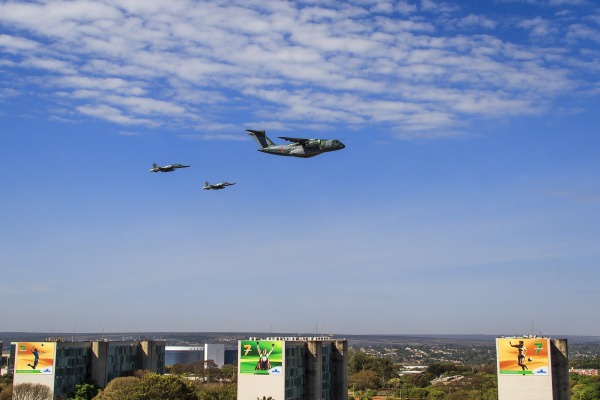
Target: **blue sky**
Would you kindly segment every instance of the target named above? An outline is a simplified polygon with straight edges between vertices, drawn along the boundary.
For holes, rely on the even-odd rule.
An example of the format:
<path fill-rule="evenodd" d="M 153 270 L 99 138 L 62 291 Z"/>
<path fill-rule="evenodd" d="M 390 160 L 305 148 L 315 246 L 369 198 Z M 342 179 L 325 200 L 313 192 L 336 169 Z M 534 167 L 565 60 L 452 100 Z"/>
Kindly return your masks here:
<path fill-rule="evenodd" d="M 600 335 L 598 283 L 600 279 L 600 138 L 600 7 L 590 0 L 404 1 L 194 1 L 142 2 L 130 0 L 10 1 L 0 2 L 0 182 L 0 268 L 5 282 L 0 292 L 2 331 L 267 331 L 299 333 L 462 333 L 513 334 L 534 333 Z M 266 129 L 268 135 L 342 139 L 347 149 L 305 160 L 262 155 L 244 129 Z M 167 174 L 149 174 L 150 164 L 189 163 L 191 168 Z M 204 180 L 237 182 L 236 186 L 218 192 L 201 190 Z"/>

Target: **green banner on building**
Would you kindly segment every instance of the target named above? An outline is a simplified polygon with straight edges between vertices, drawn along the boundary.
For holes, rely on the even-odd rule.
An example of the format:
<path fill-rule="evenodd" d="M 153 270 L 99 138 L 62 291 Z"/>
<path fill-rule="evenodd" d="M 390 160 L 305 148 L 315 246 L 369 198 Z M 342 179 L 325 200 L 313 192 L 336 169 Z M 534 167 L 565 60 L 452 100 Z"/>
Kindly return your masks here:
<path fill-rule="evenodd" d="M 241 342 L 240 351 L 240 361 L 239 363 L 240 373 L 245 374 L 272 375 L 279 375 L 283 374 L 282 366 L 283 352 L 283 341 L 256 341 L 246 340 Z"/>

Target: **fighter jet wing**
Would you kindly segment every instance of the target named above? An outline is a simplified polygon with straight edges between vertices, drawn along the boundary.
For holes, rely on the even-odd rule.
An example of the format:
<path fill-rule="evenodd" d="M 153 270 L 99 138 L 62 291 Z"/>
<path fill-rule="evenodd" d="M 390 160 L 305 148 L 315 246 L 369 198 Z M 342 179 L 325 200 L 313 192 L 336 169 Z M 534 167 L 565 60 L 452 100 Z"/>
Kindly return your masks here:
<path fill-rule="evenodd" d="M 303 145 L 309 142 L 311 139 L 300 138 L 284 137 L 278 137 L 281 139 L 292 142 L 298 143 L 302 145 Z"/>

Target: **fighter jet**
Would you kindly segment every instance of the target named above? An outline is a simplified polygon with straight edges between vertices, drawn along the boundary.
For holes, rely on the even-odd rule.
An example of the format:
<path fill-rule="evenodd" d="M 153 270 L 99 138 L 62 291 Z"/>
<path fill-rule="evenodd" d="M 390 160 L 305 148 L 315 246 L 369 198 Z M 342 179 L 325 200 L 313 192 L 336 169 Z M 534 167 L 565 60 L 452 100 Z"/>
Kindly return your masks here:
<path fill-rule="evenodd" d="M 345 145 L 340 140 L 316 139 L 310 139 L 287 137 L 278 137 L 290 142 L 291 144 L 278 145 L 272 142 L 266 135 L 264 130 L 246 130 L 249 135 L 253 136 L 260 146 L 258 150 L 265 153 L 283 156 L 290 156 L 306 158 L 313 157 L 325 152 L 329 152 L 344 149 Z"/>
<path fill-rule="evenodd" d="M 164 166 L 159 166 L 155 163 L 153 163 L 153 167 L 148 171 L 151 172 L 155 172 L 153 173 L 160 172 L 171 172 L 175 170 L 176 169 L 183 168 L 187 168 L 191 166 L 187 165 L 177 164 L 172 164 Z"/>
<path fill-rule="evenodd" d="M 228 186 L 234 185 L 237 183 L 222 182 L 214 184 L 209 184 L 209 182 L 205 181 L 205 184 L 203 188 L 205 190 L 220 190 L 225 188 Z"/>

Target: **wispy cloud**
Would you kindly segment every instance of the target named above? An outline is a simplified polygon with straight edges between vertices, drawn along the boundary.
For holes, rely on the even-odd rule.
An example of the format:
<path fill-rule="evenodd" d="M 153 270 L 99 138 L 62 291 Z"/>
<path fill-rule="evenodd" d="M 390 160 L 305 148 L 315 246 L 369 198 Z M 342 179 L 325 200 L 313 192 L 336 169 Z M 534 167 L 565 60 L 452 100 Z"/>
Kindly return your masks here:
<path fill-rule="evenodd" d="M 599 29 L 593 18 L 560 30 L 554 21 L 540 17 L 519 20 L 516 25 L 530 32 L 531 43 L 515 43 L 501 37 L 502 20 L 460 9 L 455 4 L 430 0 L 390 2 L 307 3 L 251 0 L 219 2 L 181 0 L 164 3 L 105 0 L 101 2 L 75 1 L 3 2 L 0 6 L 0 49 L 4 54 L 0 69 L 15 72 L 26 83 L 37 84 L 39 74 L 44 74 L 44 86 L 51 96 L 58 96 L 83 118 L 92 117 L 123 125 L 163 126 L 176 117 L 179 123 L 194 129 L 200 120 L 215 126 L 231 127 L 231 114 L 224 111 L 233 107 L 242 112 L 235 116 L 239 125 L 258 119 L 282 123 L 283 127 L 298 124 L 346 128 L 376 123 L 389 132 L 405 131 L 407 136 L 432 136 L 464 127 L 470 119 L 544 112 L 556 97 L 574 90 L 582 83 L 571 68 L 577 59 L 579 69 L 592 65 L 595 58 L 581 49 L 564 48 L 566 42 L 588 40 Z M 563 6 L 581 3 L 553 0 L 546 5 Z M 568 63 L 558 55 L 570 55 Z M 4 92 L 12 87 L 4 81 Z"/>
<path fill-rule="evenodd" d="M 589 0 L 495 0 L 496 2 L 501 3 L 523 3 L 535 5 L 556 7 L 563 6 L 573 6 L 588 5 L 590 4 Z"/>
<path fill-rule="evenodd" d="M 497 22 L 484 16 L 472 14 L 470 14 L 465 17 L 461 18 L 457 21 L 457 27 L 480 27 L 488 29 L 494 29 L 498 24 Z"/>
<path fill-rule="evenodd" d="M 4 34 L 0 34 L 0 48 L 2 48 L 4 52 L 12 53 L 13 52 L 30 51 L 36 49 L 40 44 L 35 41 L 20 37 L 9 35 Z"/>
<path fill-rule="evenodd" d="M 186 134 L 178 135 L 179 137 L 190 140 L 203 140 L 210 141 L 214 140 L 235 141 L 246 141 L 250 139 L 242 135 L 237 134 L 221 134 L 215 133 L 217 134 Z M 228 128 L 231 129 L 231 127 Z"/>
<path fill-rule="evenodd" d="M 96 106 L 79 106 L 75 109 L 82 114 L 102 119 L 119 124 L 126 125 L 138 125 L 157 126 L 158 123 L 149 119 L 143 119 L 131 117 L 123 114 L 119 109 L 105 105 L 100 105 Z"/>
<path fill-rule="evenodd" d="M 0 88 L 0 99 L 4 98 L 8 98 L 18 96 L 20 93 L 16 90 L 8 88 Z"/>
<path fill-rule="evenodd" d="M 551 22 L 540 17 L 535 18 L 521 21 L 518 25 L 523 28 L 529 30 L 531 36 L 536 37 L 544 37 L 556 34 L 558 30 L 552 26 Z"/>

